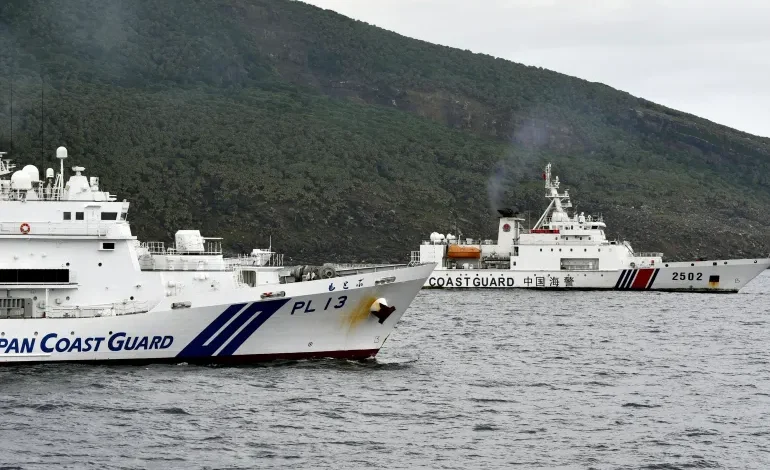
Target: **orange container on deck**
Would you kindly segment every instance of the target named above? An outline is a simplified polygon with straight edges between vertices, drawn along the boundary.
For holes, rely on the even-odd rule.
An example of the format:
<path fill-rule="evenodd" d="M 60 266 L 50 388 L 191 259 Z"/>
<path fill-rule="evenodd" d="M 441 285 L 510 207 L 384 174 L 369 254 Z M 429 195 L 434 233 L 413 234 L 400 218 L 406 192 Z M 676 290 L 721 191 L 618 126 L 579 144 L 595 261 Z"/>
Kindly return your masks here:
<path fill-rule="evenodd" d="M 480 259 L 481 251 L 479 247 L 471 246 L 453 245 L 449 245 L 447 252 L 447 257 L 457 259 Z"/>

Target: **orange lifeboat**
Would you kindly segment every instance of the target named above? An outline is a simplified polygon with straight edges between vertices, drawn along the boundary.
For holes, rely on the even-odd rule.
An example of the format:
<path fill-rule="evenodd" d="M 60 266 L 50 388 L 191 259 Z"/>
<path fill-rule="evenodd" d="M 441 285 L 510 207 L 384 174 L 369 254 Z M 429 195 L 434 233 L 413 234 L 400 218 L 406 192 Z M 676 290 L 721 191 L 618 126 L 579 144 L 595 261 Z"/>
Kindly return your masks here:
<path fill-rule="evenodd" d="M 447 257 L 457 259 L 479 259 L 481 254 L 481 249 L 475 246 L 449 245 L 447 252 Z"/>

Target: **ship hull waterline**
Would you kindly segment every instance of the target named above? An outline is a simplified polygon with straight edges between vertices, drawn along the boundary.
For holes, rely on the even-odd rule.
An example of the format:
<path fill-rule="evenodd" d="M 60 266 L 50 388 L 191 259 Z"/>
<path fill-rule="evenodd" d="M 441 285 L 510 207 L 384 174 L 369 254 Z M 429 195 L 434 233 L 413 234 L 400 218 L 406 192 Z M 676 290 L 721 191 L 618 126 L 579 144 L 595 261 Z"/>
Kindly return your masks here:
<path fill-rule="evenodd" d="M 398 281 L 376 284 L 373 279 L 394 275 L 389 273 L 364 274 L 360 276 L 329 279 L 218 293 L 204 293 L 190 300 L 191 308 L 169 309 L 166 301 L 147 313 L 83 318 L 33 318 L 0 320 L 0 365 L 51 363 L 136 364 L 165 363 L 214 364 L 249 364 L 269 361 L 330 358 L 359 360 L 375 357 L 417 294 L 434 265 L 425 265 L 391 272 L 398 276 Z M 377 299 L 386 299 L 393 312 L 382 322 L 369 310 Z M 285 297 L 260 298 L 260 293 L 270 289 L 286 289 Z"/>
<path fill-rule="evenodd" d="M 726 260 L 665 263 L 659 266 L 635 267 L 619 270 L 599 270 L 585 271 L 575 270 L 547 271 L 524 271 L 504 269 L 435 269 L 422 287 L 426 289 L 454 289 L 517 288 L 551 290 L 613 290 L 712 293 L 736 293 L 753 279 L 770 266 L 770 259 L 742 259 L 740 260 Z"/>

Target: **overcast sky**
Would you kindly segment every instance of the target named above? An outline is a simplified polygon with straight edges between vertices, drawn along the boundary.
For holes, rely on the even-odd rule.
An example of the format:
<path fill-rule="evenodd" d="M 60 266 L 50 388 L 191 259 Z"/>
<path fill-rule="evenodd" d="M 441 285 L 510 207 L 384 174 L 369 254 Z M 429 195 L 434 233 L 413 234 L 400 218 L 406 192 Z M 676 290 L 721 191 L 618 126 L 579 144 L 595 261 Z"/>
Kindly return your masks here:
<path fill-rule="evenodd" d="M 694 114 L 757 135 L 770 136 L 770 1 L 763 0 L 402 0 L 305 0 L 311 3 L 410 37 L 487 54 L 526 64 L 539 66 L 592 81 L 596 81 L 667 106 Z"/>

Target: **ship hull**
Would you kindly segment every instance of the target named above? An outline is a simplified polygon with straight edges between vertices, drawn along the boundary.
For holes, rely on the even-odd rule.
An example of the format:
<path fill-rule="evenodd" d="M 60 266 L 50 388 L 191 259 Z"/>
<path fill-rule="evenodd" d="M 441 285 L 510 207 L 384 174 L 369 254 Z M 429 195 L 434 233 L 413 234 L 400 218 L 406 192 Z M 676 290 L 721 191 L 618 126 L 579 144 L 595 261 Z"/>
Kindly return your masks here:
<path fill-rule="evenodd" d="M 281 359 L 343 358 L 363 359 L 375 356 L 420 289 L 434 266 L 432 264 L 397 270 L 322 280 L 207 293 L 184 298 L 191 307 L 169 308 L 177 299 L 165 300 L 147 313 L 83 318 L 0 319 L 0 365 L 46 362 L 245 364 Z M 394 310 L 383 322 L 369 311 L 377 299 L 385 299 Z M 286 292 L 284 296 L 261 298 L 262 293 L 269 290 Z"/>
<path fill-rule="evenodd" d="M 770 259 L 741 259 L 739 260 L 719 260 L 665 263 L 657 266 L 616 270 L 568 271 L 532 271 L 481 269 L 474 270 L 454 269 L 436 269 L 425 282 L 423 288 L 469 288 L 473 289 L 494 288 L 519 288 L 565 290 L 622 290 L 645 291 L 735 293 L 770 266 Z"/>

